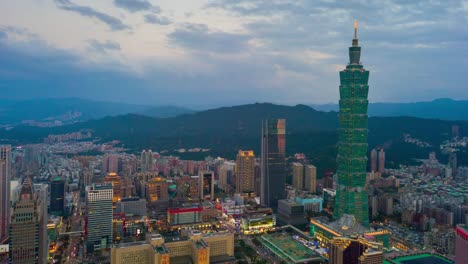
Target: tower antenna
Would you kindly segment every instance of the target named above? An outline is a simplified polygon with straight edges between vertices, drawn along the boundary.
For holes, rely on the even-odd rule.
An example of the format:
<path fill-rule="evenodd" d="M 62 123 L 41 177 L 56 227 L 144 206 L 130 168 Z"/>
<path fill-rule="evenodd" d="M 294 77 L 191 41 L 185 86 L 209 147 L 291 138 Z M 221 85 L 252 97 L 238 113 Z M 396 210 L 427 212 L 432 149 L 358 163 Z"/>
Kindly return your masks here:
<path fill-rule="evenodd" d="M 354 20 L 354 39 L 357 39 L 357 32 L 358 24 L 357 20 Z"/>

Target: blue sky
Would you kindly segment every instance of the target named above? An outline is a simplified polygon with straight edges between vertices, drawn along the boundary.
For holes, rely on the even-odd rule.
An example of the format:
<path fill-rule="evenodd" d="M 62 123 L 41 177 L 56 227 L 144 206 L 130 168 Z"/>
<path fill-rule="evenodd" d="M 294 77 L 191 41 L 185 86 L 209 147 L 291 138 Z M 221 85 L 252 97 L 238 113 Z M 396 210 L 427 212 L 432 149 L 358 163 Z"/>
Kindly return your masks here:
<path fill-rule="evenodd" d="M 183 106 L 214 106 L 261 102 L 318 104 L 338 101 L 339 70 L 343 69 L 348 60 L 347 49 L 351 44 L 354 18 L 359 22 L 358 36 L 363 49 L 362 62 L 371 73 L 369 98 L 371 102 L 403 102 L 429 100 L 442 97 L 468 100 L 468 1 L 440 0 L 384 0 L 380 1 L 364 0 L 340 1 L 324 0 L 101 0 L 23 0 L 21 1 L 0 1 L 0 98 L 19 99 L 54 97 L 72 97 L 146 104 L 171 104 Z"/>

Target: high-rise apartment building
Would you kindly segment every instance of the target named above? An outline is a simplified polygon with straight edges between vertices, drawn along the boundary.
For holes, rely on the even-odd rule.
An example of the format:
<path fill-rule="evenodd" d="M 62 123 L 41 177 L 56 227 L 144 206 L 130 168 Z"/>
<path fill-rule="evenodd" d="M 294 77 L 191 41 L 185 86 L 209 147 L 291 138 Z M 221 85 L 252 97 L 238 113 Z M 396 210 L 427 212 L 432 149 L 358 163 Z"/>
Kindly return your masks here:
<path fill-rule="evenodd" d="M 62 178 L 58 177 L 54 177 L 56 178 L 53 178 L 50 184 L 50 214 L 53 215 L 59 216 L 63 216 L 65 212 L 65 182 Z"/>
<path fill-rule="evenodd" d="M 315 166 L 310 164 L 304 166 L 305 172 L 304 187 L 308 192 L 315 193 L 317 190 L 317 170 Z"/>
<path fill-rule="evenodd" d="M 457 173 L 457 157 L 456 152 L 452 152 L 449 154 L 449 158 L 448 167 L 450 167 L 451 168 L 452 174 L 451 176 L 455 177 Z"/>
<path fill-rule="evenodd" d="M 0 145 L 0 244 L 7 238 L 9 233 L 10 203 L 10 192 L 11 154 L 11 146 L 7 145 Z"/>
<path fill-rule="evenodd" d="M 456 235 L 455 256 L 455 263 L 458 264 L 464 264 L 468 263 L 468 226 L 466 225 L 457 225 L 456 230 Z"/>
<path fill-rule="evenodd" d="M 268 119 L 262 121 L 262 133 L 261 156 L 261 194 L 260 199 L 262 204 L 277 210 L 278 200 L 284 199 L 286 174 L 285 145 L 285 141 L 286 119 Z"/>
<path fill-rule="evenodd" d="M 365 70 L 360 62 L 361 47 L 358 45 L 357 32 L 357 23 L 355 23 L 355 30 L 352 45 L 349 49 L 349 55 L 350 61 L 345 70 L 340 72 L 339 131 L 339 136 L 337 160 L 337 172 L 338 184 L 336 194 L 334 210 L 334 218 L 338 219 L 344 214 L 350 214 L 355 216 L 356 220 L 365 226 L 369 226 L 368 207 L 368 196 L 365 188 L 366 182 L 367 152 L 368 145 L 367 140 L 368 131 L 367 126 L 368 118 L 367 114 L 368 102 L 368 87 L 369 71 Z"/>
<path fill-rule="evenodd" d="M 86 187 L 86 200 L 87 208 L 86 212 L 87 216 L 86 231 L 87 236 L 86 239 L 86 248 L 88 253 L 93 252 L 94 250 L 107 248 L 111 245 L 113 232 L 112 228 L 113 210 L 113 191 L 112 184 L 108 183 L 103 184 L 93 184 Z"/>
<path fill-rule="evenodd" d="M 370 171 L 373 172 L 377 172 L 377 156 L 378 154 L 376 149 L 372 149 L 372 150 L 370 154 Z"/>
<path fill-rule="evenodd" d="M 120 161 L 119 156 L 114 154 L 107 154 L 103 156 L 102 163 L 102 172 L 105 173 L 116 173 L 120 171 L 119 169 L 119 165 Z"/>
<path fill-rule="evenodd" d="M 247 151 L 239 150 L 237 155 L 235 171 L 236 175 L 236 193 L 254 193 L 255 167 L 255 156 L 252 150 Z"/>
<path fill-rule="evenodd" d="M 329 259 L 329 264 L 379 264 L 383 263 L 383 257 L 382 244 L 376 243 L 372 243 L 362 238 L 355 239 L 351 238 L 338 237 L 330 240 Z"/>
<path fill-rule="evenodd" d="M 141 154 L 140 165 L 141 163 L 140 170 L 141 172 L 145 172 L 152 171 L 153 169 L 153 155 L 152 150 L 147 150 L 149 151 L 143 150 Z"/>
<path fill-rule="evenodd" d="M 10 237 L 9 248 L 10 246 L 9 261 L 11 263 L 31 264 L 41 263 L 39 253 L 41 244 L 39 239 L 40 229 L 40 206 L 31 181 L 29 177 L 24 180 L 24 181 L 19 194 L 18 200 L 14 202 L 11 210 Z"/>
<path fill-rule="evenodd" d="M 378 157 L 379 162 L 378 163 L 378 172 L 382 175 L 385 169 L 385 153 L 383 148 L 381 149 L 380 149 Z"/>
<path fill-rule="evenodd" d="M 292 185 L 295 189 L 300 190 L 302 190 L 304 187 L 303 180 L 304 182 L 304 166 L 300 163 L 292 163 Z"/>

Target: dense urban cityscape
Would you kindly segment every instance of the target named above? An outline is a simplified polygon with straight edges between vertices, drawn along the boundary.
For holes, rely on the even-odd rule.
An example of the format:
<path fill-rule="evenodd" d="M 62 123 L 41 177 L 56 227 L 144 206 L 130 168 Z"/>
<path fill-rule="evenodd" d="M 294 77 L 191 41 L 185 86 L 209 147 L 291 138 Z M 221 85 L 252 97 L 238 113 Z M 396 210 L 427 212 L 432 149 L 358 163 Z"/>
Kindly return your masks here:
<path fill-rule="evenodd" d="M 356 21 L 353 43 L 349 50 L 350 62 L 340 74 L 339 136 L 336 173 L 327 172 L 325 177 L 318 177 L 316 168 L 302 152 L 286 157 L 287 119 L 267 119 L 262 122 L 261 153 L 239 149 L 235 160 L 207 155 L 203 160 L 184 160 L 157 150 L 146 149 L 138 153 L 127 153 L 117 141 L 101 143 L 93 137 L 91 130 L 47 136 L 42 143 L 17 146 L 2 145 L 0 149 L 1 210 L 2 259 L 11 263 L 302 263 L 451 263 L 468 263 L 468 167 L 457 166 L 457 150 L 466 146 L 467 138 L 461 136 L 458 126 L 453 126 L 450 139 L 439 147 L 449 154 L 449 164 L 439 163 L 435 152 L 430 152 L 427 158 L 412 166 L 386 167 L 385 148 L 368 150 L 367 135 L 368 73 L 360 62 L 361 48 L 358 43 Z M 428 144 L 405 134 L 404 140 L 422 147 Z M 210 151 L 199 148 L 188 150 L 194 152 Z M 99 151 L 100 155 L 79 155 Z"/>
<path fill-rule="evenodd" d="M 262 103 L 195 111 L 172 109 L 160 116 L 145 117 L 141 109 L 135 112 L 112 112 L 108 109 L 100 116 L 89 117 L 75 108 L 61 107 L 61 114 L 45 118 L 7 117 L 8 101 L 0 112 L 0 147 L 0 263 L 24 264 L 67 263 L 158 264 L 289 264 L 312 263 L 350 264 L 468 264 L 468 121 L 457 119 L 430 118 L 400 114 L 376 116 L 370 114 L 369 92 L 374 65 L 364 65 L 362 58 L 368 56 L 366 38 L 359 39 L 358 22 L 354 19 L 354 27 L 349 25 L 350 47 L 336 78 L 339 99 L 335 111 L 316 110 L 306 105 L 286 106 Z M 66 0 L 55 1 L 58 8 L 106 23 L 114 31 L 127 29 L 118 19 Z M 159 7 L 143 1 L 115 1 L 115 5 L 132 13 L 150 10 L 144 21 L 167 26 L 172 21 L 160 15 Z M 254 9 L 247 4 L 236 10 L 250 11 Z M 214 40 L 225 46 L 219 34 Z M 422 113 L 434 111 L 423 107 Z M 454 103 L 441 98 L 443 103 Z"/>

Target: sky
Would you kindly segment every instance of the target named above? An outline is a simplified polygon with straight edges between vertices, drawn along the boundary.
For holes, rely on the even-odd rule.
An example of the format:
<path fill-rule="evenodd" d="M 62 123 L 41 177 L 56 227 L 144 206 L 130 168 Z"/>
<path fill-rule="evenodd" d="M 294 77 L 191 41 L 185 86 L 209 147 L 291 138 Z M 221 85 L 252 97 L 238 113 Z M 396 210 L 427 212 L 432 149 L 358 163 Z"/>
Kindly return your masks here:
<path fill-rule="evenodd" d="M 369 102 L 401 102 L 424 101 L 440 98 L 468 99 L 468 1 L 444 0 L 346 0 L 122 0 L 17 0 L 0 2 L 0 99 L 23 99 L 76 97 L 88 99 L 131 103 L 188 106 L 217 106 L 259 102 L 270 102 L 284 104 L 315 104 L 334 103 L 338 101 L 339 72 L 348 62 L 348 48 L 353 37 L 353 20 L 359 21 L 358 36 L 362 51 L 361 62 L 370 72 Z"/>

